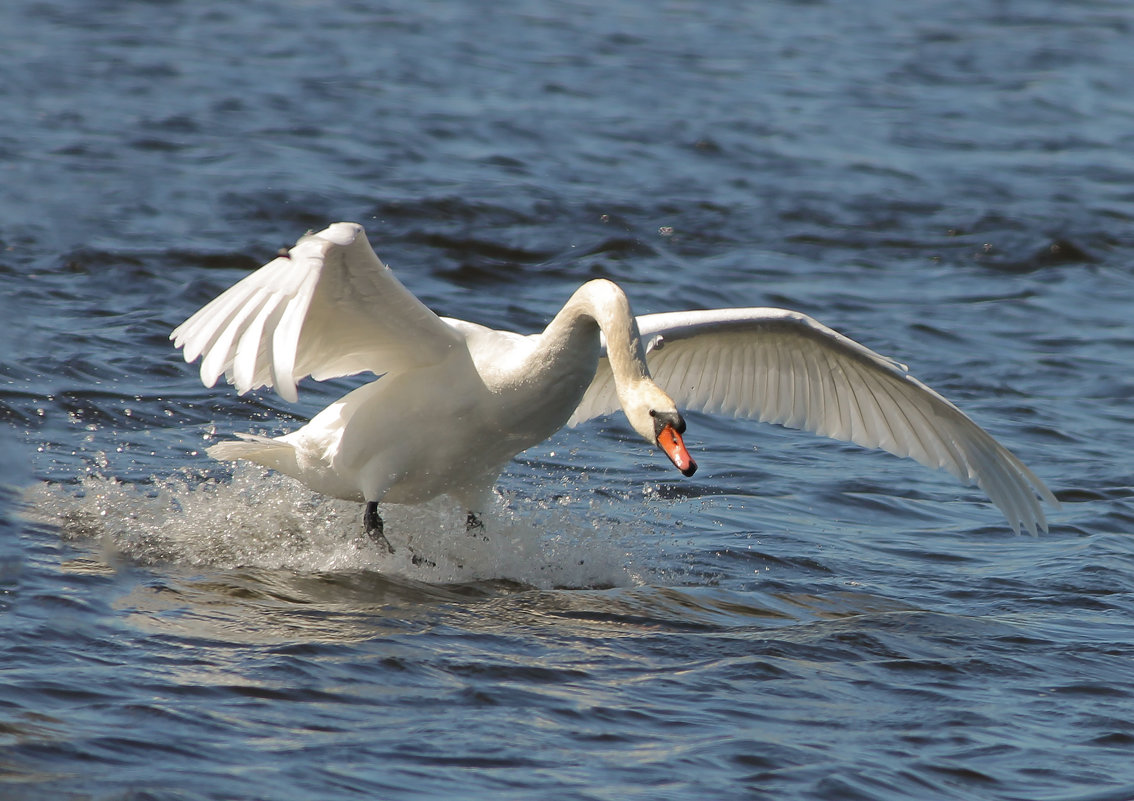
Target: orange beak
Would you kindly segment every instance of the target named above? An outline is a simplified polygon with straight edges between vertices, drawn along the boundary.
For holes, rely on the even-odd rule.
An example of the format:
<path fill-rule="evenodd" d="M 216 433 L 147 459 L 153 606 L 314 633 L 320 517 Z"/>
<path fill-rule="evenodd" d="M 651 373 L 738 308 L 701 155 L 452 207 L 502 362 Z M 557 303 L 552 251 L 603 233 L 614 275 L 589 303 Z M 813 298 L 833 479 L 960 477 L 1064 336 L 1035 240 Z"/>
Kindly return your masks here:
<path fill-rule="evenodd" d="M 697 466 L 684 445 L 681 435 L 672 424 L 666 424 L 661 430 L 657 437 L 657 444 L 665 453 L 678 470 L 685 476 L 691 476 L 695 473 Z"/>

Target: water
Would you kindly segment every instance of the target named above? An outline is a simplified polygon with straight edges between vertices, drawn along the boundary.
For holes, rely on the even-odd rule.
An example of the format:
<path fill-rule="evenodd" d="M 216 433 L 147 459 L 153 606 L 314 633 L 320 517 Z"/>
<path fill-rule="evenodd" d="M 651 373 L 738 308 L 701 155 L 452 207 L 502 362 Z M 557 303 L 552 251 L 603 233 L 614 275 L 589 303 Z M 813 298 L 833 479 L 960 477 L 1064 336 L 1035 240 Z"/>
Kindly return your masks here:
<path fill-rule="evenodd" d="M 0 277 L 0 418 L 0 797 L 21 799 L 686 798 L 1098 800 L 1134 799 L 1134 436 L 1131 432 L 1134 275 L 1133 13 L 1125 2 L 555 2 L 226 3 L 15 0 L 0 7 Z M 173 325 L 304 231 L 339 219 L 362 221 L 381 255 L 438 312 L 533 331 L 588 277 L 607 275 L 624 284 L 639 312 L 763 303 L 800 309 L 909 365 L 1017 452 L 1063 500 L 1047 535 L 1016 537 L 979 493 L 906 462 L 766 426 L 689 415 L 698 476 L 685 481 L 615 418 L 563 433 L 521 456 L 502 478 L 487 542 L 465 535 L 458 509 L 390 509 L 391 538 L 431 554 L 434 566 L 374 551 L 361 536 L 361 508 L 320 498 L 277 476 L 209 463 L 203 446 L 236 430 L 287 431 L 352 384 L 304 385 L 300 404 L 203 388 L 166 339 Z"/>

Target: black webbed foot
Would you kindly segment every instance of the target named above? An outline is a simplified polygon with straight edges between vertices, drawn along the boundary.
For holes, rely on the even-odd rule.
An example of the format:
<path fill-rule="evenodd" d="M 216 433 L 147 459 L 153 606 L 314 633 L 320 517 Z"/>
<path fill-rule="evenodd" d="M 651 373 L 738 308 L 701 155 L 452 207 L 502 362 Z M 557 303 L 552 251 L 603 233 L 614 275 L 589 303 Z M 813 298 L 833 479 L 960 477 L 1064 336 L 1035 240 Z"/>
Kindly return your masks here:
<path fill-rule="evenodd" d="M 364 523 L 365 531 L 374 542 L 385 547 L 390 554 L 394 553 L 394 549 L 384 534 L 384 523 L 378 511 L 378 506 L 377 502 L 367 502 L 366 509 L 364 515 Z"/>
<path fill-rule="evenodd" d="M 484 524 L 474 511 L 468 511 L 466 519 L 466 533 L 473 536 L 480 536 L 482 540 L 488 542 L 488 537 L 483 533 L 484 529 Z"/>

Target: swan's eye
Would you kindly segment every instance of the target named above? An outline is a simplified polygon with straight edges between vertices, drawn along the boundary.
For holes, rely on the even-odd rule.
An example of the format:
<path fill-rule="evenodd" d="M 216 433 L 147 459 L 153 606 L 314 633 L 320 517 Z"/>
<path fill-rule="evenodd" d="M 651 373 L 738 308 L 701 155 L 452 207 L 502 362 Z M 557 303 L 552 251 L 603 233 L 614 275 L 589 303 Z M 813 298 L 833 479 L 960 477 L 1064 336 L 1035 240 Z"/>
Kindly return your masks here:
<path fill-rule="evenodd" d="M 679 433 L 684 433 L 686 429 L 686 425 L 684 420 L 678 412 L 660 412 L 652 409 L 648 412 L 654 420 L 654 425 L 655 431 L 659 434 L 668 425 L 672 426 Z"/>

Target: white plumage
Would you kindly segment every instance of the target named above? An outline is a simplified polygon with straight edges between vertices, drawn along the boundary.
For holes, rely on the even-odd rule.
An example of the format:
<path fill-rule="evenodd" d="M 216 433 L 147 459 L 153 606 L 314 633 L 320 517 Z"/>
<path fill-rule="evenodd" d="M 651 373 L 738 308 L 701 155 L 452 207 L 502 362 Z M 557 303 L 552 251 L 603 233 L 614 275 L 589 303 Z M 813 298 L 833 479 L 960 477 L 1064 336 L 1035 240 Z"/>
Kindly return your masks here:
<path fill-rule="evenodd" d="M 677 407 L 777 423 L 908 457 L 980 486 L 1004 513 L 1013 529 L 1046 529 L 1041 501 L 1057 502 L 1038 477 L 954 405 L 906 372 L 905 368 L 797 312 L 767 308 L 722 309 L 633 316 L 623 291 L 607 280 L 582 285 L 542 333 L 525 336 L 435 315 L 407 290 L 373 252 L 360 225 L 341 222 L 303 238 L 291 250 L 237 283 L 178 327 L 171 336 L 189 362 L 202 356 L 201 380 L 211 387 L 223 373 L 240 393 L 266 386 L 295 401 L 298 381 L 370 372 L 380 376 L 326 408 L 301 429 L 273 440 L 240 434 L 244 441 L 221 443 L 208 451 L 218 459 L 250 459 L 295 477 L 322 493 L 371 502 L 419 502 L 447 492 L 475 510 L 509 459 L 560 429 L 622 408 L 632 426 L 648 441 L 657 443 L 686 475 L 696 469 L 679 436 L 684 427 Z"/>
<path fill-rule="evenodd" d="M 1040 479 L 1016 457 L 944 397 L 909 374 L 904 365 L 880 355 L 803 314 L 776 308 L 743 308 L 644 315 L 637 318 L 652 378 L 684 409 L 750 418 L 883 450 L 933 468 L 945 469 L 964 483 L 978 485 L 1003 512 L 1014 529 L 1047 528 L 1040 500 L 1058 503 Z M 569 423 L 573 424 L 617 409 L 609 365 L 601 362 L 595 378 Z"/>

